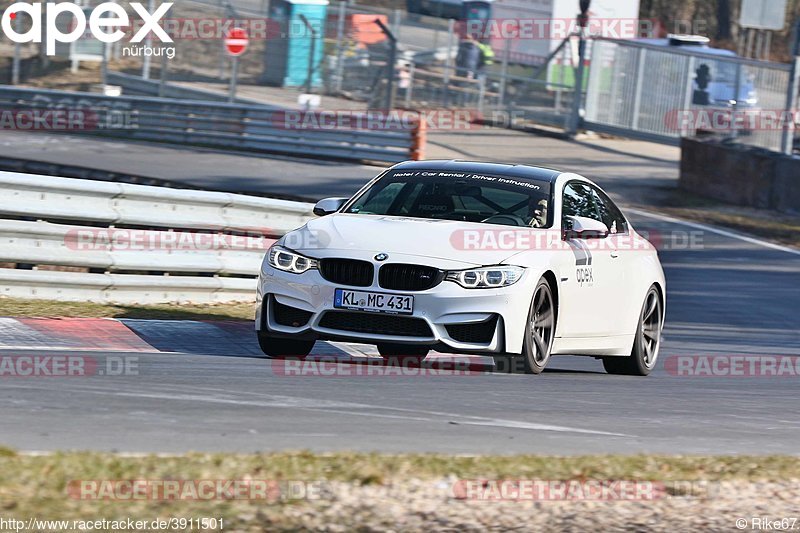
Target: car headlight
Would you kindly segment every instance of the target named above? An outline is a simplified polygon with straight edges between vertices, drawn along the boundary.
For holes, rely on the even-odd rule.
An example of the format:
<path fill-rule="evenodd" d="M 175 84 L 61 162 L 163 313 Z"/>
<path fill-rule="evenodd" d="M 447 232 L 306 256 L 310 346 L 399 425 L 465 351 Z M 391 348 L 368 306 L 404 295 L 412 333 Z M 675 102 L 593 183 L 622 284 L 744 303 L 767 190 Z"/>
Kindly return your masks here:
<path fill-rule="evenodd" d="M 446 280 L 455 282 L 465 288 L 496 288 L 509 286 L 517 282 L 522 276 L 525 269 L 523 267 L 500 265 L 497 266 L 458 271 L 451 271 L 446 274 Z"/>
<path fill-rule="evenodd" d="M 302 255 L 280 246 L 273 246 L 268 250 L 267 257 L 269 265 L 279 270 L 299 274 L 309 270 L 318 268 L 318 264 L 317 260 Z"/>

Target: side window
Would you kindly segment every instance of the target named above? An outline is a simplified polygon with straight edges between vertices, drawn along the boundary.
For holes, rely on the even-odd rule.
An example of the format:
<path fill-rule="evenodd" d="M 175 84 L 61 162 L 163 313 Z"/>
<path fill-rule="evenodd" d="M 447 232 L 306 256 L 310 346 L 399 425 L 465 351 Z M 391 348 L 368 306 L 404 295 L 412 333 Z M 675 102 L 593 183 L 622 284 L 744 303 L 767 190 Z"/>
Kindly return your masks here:
<path fill-rule="evenodd" d="M 609 229 L 609 234 L 624 234 L 628 232 L 627 222 L 619 209 L 608 196 L 598 189 L 592 188 L 602 221 Z"/>
<path fill-rule="evenodd" d="M 564 191 L 563 195 L 562 216 L 577 216 L 589 218 L 600 221 L 602 221 L 597 206 L 597 198 L 589 187 L 581 183 L 574 182 L 566 185 Z"/>

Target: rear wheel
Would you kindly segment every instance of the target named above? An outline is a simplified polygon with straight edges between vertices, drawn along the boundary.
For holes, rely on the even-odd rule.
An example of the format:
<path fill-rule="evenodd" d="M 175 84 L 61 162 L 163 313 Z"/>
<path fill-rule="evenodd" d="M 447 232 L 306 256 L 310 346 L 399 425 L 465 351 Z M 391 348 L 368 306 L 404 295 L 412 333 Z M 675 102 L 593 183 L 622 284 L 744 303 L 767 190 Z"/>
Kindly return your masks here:
<path fill-rule="evenodd" d="M 633 349 L 630 357 L 603 357 L 603 364 L 606 371 L 611 374 L 647 376 L 655 366 L 658 355 L 663 324 L 663 305 L 658 290 L 655 285 L 650 288 L 647 294 L 643 305 L 635 336 Z"/>
<path fill-rule="evenodd" d="M 301 357 L 307 356 L 313 348 L 315 341 L 311 340 L 302 340 L 274 337 L 263 331 L 257 331 L 259 345 L 263 353 L 272 358 Z"/>
<path fill-rule="evenodd" d="M 496 371 L 510 373 L 521 373 L 538 374 L 543 371 L 550 357 L 554 338 L 556 319 L 556 307 L 551 287 L 546 279 L 542 278 L 536 286 L 529 311 L 521 356 L 510 355 L 495 357 Z"/>

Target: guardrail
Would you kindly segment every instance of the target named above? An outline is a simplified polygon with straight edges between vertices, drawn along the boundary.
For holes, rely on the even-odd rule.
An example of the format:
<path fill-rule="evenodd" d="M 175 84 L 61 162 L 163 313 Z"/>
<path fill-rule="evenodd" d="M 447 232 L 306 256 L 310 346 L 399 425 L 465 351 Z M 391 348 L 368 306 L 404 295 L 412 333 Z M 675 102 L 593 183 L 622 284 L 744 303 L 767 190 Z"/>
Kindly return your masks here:
<path fill-rule="evenodd" d="M 26 111 L 61 111 L 59 128 L 55 123 L 30 127 L 49 131 L 99 135 L 128 139 L 204 146 L 262 153 L 273 153 L 308 157 L 396 163 L 412 158 L 421 120 L 416 120 L 406 128 L 374 130 L 369 128 L 370 120 L 359 120 L 357 113 L 347 119 L 353 128 L 335 124 L 329 127 L 306 126 L 303 117 L 295 121 L 297 111 L 277 110 L 262 106 L 148 97 L 111 97 L 92 93 L 1 87 L 0 92 L 0 108 L 13 111 L 18 116 Z"/>
<path fill-rule="evenodd" d="M 254 297 L 258 272 L 263 255 L 274 239 L 303 224 L 312 216 L 312 204 L 215 192 L 176 190 L 159 187 L 0 172 L 0 261 L 7 268 L 0 268 L 0 294 L 10 297 L 148 303 L 175 301 L 203 302 L 249 300 Z"/>
<path fill-rule="evenodd" d="M 181 86 L 167 82 L 162 85 L 160 81 L 145 79 L 141 77 L 120 72 L 108 71 L 107 76 L 107 84 L 120 86 L 126 95 L 135 95 L 196 100 L 206 100 L 227 103 L 228 97 L 222 94 L 201 89 Z M 279 106 L 272 106 L 244 98 L 236 97 L 236 103 L 258 106 L 278 110 Z"/>

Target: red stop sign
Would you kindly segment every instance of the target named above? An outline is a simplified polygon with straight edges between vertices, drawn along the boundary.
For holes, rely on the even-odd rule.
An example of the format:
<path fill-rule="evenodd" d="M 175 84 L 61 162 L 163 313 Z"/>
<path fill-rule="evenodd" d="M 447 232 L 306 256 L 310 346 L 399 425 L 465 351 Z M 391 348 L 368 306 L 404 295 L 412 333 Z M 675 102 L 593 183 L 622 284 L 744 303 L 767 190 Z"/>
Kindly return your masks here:
<path fill-rule="evenodd" d="M 232 56 L 238 56 L 244 53 L 249 43 L 247 33 L 244 29 L 238 28 L 233 28 L 228 33 L 224 41 L 228 54 Z"/>

